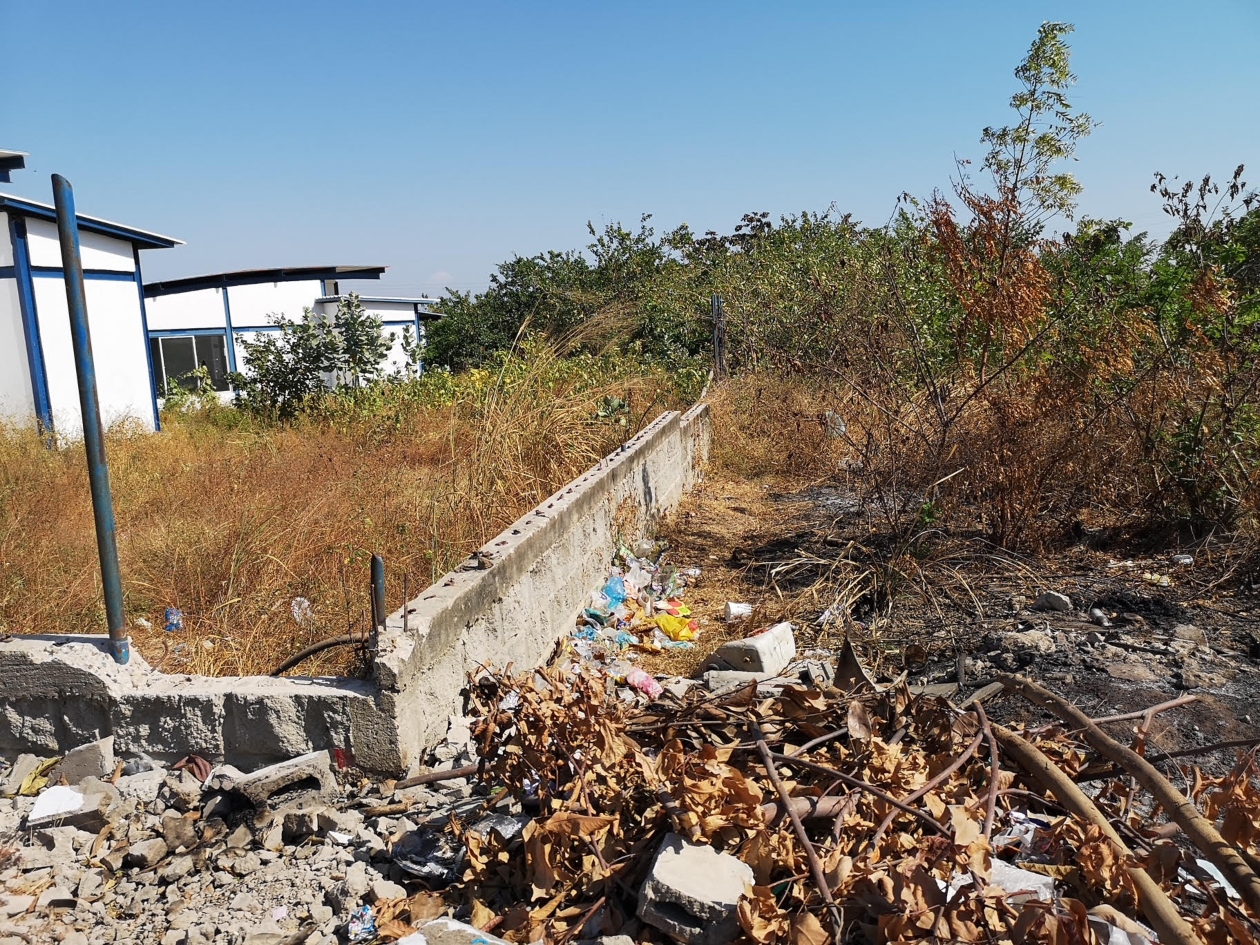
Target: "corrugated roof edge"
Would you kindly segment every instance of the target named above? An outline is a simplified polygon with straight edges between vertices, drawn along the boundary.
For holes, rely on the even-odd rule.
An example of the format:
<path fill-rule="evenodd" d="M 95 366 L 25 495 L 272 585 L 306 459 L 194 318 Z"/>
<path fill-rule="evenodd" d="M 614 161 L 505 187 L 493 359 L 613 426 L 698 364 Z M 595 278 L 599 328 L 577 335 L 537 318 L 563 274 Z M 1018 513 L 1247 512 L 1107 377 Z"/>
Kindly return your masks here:
<path fill-rule="evenodd" d="M 387 270 L 386 266 L 316 266 L 242 270 L 147 283 L 143 288 L 146 298 L 205 289 L 280 282 L 335 279 L 358 280 L 377 280 Z"/>
<path fill-rule="evenodd" d="M 95 217 L 77 214 L 79 229 L 129 241 L 140 248 L 171 248 L 178 245 L 184 245 L 184 241 L 157 233 L 143 230 Z M 55 208 L 51 205 L 0 192 L 0 210 L 13 212 L 22 215 L 55 222 L 56 218 Z"/>

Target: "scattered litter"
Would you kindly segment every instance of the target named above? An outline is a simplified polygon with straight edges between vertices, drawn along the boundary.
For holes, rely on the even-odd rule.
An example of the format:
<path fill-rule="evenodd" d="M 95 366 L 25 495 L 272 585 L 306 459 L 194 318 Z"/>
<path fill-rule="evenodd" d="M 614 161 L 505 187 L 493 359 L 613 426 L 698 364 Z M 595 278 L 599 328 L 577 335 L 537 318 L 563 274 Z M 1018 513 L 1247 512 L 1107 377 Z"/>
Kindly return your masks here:
<path fill-rule="evenodd" d="M 294 598 L 291 603 L 291 614 L 294 622 L 300 625 L 305 625 L 312 622 L 314 618 L 313 609 L 310 602 L 307 598 L 299 596 Z"/>
<path fill-rule="evenodd" d="M 72 814 L 82 809 L 85 801 L 85 795 L 78 789 L 63 785 L 57 785 L 44 790 L 37 798 L 28 816 L 28 822 L 42 822 Z"/>
<path fill-rule="evenodd" d="M 725 606 L 724 617 L 725 622 L 729 624 L 734 623 L 750 618 L 754 607 L 750 604 L 746 603 L 727 602 Z"/>
<path fill-rule="evenodd" d="M 350 943 L 368 943 L 377 937 L 377 928 L 373 910 L 369 904 L 355 910 L 347 924 L 347 935 Z"/>
<path fill-rule="evenodd" d="M 1180 567 L 1192 567 L 1195 560 L 1193 556 L 1188 554 L 1178 554 L 1171 557 L 1171 564 Z"/>
<path fill-rule="evenodd" d="M 183 628 L 183 614 L 180 609 L 173 607 L 165 608 L 164 625 L 165 632 L 169 633 L 180 632 Z"/>

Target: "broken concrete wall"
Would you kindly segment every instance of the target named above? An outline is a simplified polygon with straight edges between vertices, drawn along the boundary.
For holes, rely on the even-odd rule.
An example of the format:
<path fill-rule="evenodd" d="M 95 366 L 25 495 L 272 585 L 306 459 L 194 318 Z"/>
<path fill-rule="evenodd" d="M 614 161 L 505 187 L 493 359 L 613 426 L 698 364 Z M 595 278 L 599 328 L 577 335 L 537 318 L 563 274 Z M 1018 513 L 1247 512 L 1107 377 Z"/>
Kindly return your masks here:
<path fill-rule="evenodd" d="M 708 453 L 710 431 L 707 405 L 698 405 L 686 414 L 666 413 L 621 448 L 483 546 L 489 568 L 452 572 L 407 604 L 406 632 L 401 609 L 390 617 L 380 642 L 373 681 L 333 678 L 204 677 L 158 673 L 134 651 L 128 666 L 115 665 L 100 635 L 23 636 L 0 642 L 0 752 L 60 753 L 107 735 L 115 736 L 115 750 L 124 756 L 141 751 L 168 761 L 192 752 L 249 769 L 317 749 L 349 749 L 364 768 L 384 773 L 404 771 L 417 754 L 443 734 L 447 716 L 458 709 L 466 672 L 481 664 L 526 666 L 542 661 L 558 638 L 568 632 L 591 590 L 602 583 L 619 529 L 635 539 L 679 501 Z"/>
<path fill-rule="evenodd" d="M 698 466 L 708 455 L 710 430 L 707 405 L 699 405 L 684 415 L 667 413 L 597 465 L 483 546 L 489 568 L 453 572 L 408 603 L 406 633 L 401 609 L 389 618 L 376 666 L 382 702 L 397 721 L 403 752 L 437 741 L 444 733 L 447 716 L 453 705 L 450 694 L 463 688 L 467 672 L 479 666 L 533 666 L 545 659 L 555 642 L 570 630 L 593 590 L 604 582 L 617 538 L 639 538 L 662 514 L 674 507 L 696 479 Z M 404 767 L 411 757 L 404 752 L 398 762 Z"/>

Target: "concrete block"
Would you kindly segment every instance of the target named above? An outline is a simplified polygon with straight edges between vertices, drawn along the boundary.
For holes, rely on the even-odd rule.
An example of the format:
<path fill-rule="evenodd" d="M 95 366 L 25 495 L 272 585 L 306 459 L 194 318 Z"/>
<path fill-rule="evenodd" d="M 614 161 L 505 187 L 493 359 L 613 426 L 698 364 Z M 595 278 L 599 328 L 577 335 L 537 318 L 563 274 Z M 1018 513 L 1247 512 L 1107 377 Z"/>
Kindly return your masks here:
<path fill-rule="evenodd" d="M 735 939 L 740 932 L 736 910 L 740 899 L 754 882 L 754 874 L 749 866 L 732 855 L 720 853 L 709 845 L 691 844 L 675 833 L 665 837 L 640 892 L 638 915 L 643 921 L 687 945 L 722 945 Z"/>
<path fill-rule="evenodd" d="M 331 768 L 331 760 L 328 751 L 316 751 L 245 774 L 226 764 L 213 771 L 206 784 L 211 790 L 228 791 L 239 794 L 258 807 L 273 804 L 282 798 L 308 792 L 330 795 L 336 791 L 336 785 Z"/>
<path fill-rule="evenodd" d="M 774 674 L 781 672 L 795 657 L 796 649 L 793 628 L 789 622 L 782 622 L 752 636 L 722 644 L 714 655 L 719 667 L 747 672 Z"/>
<path fill-rule="evenodd" d="M 106 778 L 112 775 L 115 767 L 114 747 L 114 737 L 111 735 L 73 749 L 49 772 L 49 783 L 58 783 L 63 777 L 68 785 L 77 785 L 86 777 Z"/>

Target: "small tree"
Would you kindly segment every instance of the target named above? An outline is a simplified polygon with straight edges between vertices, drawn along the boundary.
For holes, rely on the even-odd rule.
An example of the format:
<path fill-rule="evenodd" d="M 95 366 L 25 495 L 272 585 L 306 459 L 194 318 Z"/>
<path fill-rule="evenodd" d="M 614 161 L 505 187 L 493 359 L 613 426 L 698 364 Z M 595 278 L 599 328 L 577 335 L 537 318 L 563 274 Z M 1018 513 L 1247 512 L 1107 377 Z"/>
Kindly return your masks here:
<path fill-rule="evenodd" d="M 295 415 L 307 399 L 325 388 L 324 375 L 336 369 L 339 363 L 340 342 L 324 319 L 306 308 L 300 321 L 291 321 L 273 313 L 268 319 L 278 330 L 259 333 L 252 338 L 237 335 L 243 354 L 244 372 L 230 374 L 230 381 L 242 406 L 256 413 L 287 419 Z"/>
<path fill-rule="evenodd" d="M 357 294 L 351 294 L 339 302 L 332 326 L 337 345 L 334 355 L 335 370 L 338 384 L 355 388 L 369 385 L 379 378 L 382 364 L 387 358 L 394 339 L 393 334 L 384 333 L 382 319 L 365 311 Z"/>
<path fill-rule="evenodd" d="M 1005 216 L 1008 225 L 1017 217 L 1028 227 L 1037 229 L 1049 217 L 1059 213 L 1072 220 L 1081 186 L 1072 174 L 1054 171 L 1054 164 L 1073 159 L 1078 141 L 1089 135 L 1096 124 L 1088 114 L 1075 112 L 1065 93 L 1077 80 L 1070 70 L 1070 48 L 1064 38 L 1075 29 L 1070 23 L 1048 22 L 1042 25 L 1026 57 L 1013 72 L 1023 87 L 1011 97 L 1010 106 L 1019 117 L 1015 126 L 985 127 L 981 140 L 990 147 L 982 165 L 992 176 L 998 201 L 1009 203 Z"/>

